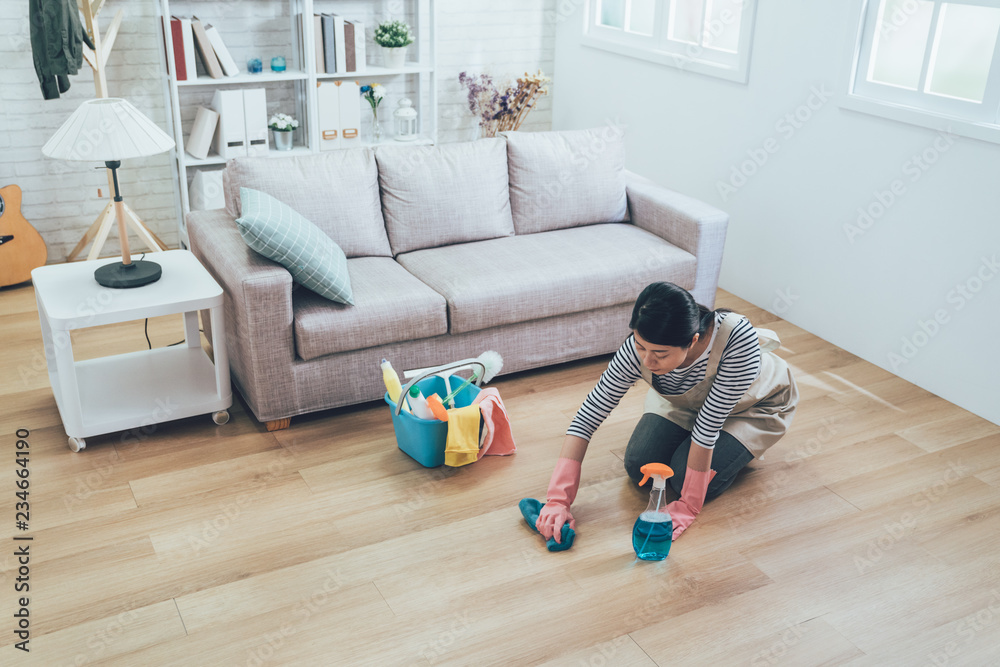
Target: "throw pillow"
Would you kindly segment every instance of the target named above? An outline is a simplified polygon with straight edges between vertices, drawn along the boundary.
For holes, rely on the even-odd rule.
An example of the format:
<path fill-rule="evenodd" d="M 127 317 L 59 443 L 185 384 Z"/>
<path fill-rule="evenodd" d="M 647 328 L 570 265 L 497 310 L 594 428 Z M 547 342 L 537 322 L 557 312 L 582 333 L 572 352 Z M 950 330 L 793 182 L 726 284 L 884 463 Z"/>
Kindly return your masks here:
<path fill-rule="evenodd" d="M 256 190 L 240 187 L 240 195 L 242 215 L 235 220 L 243 239 L 251 249 L 285 267 L 297 282 L 318 294 L 339 303 L 354 305 L 345 253 L 341 248 L 324 232 L 289 206 L 265 193 Z"/>
<path fill-rule="evenodd" d="M 587 130 L 539 132 L 505 132 L 509 172 L 510 203 L 514 227 L 518 235 L 534 233 L 598 223 L 625 221 L 627 217 L 623 135 L 621 128 L 608 126 Z"/>
<path fill-rule="evenodd" d="M 503 139 L 489 138 L 471 142 L 451 143 L 437 146 L 379 147 L 375 152 L 382 198 L 382 208 L 390 244 L 394 255 L 421 249 L 514 235 L 507 181 L 507 152 Z"/>

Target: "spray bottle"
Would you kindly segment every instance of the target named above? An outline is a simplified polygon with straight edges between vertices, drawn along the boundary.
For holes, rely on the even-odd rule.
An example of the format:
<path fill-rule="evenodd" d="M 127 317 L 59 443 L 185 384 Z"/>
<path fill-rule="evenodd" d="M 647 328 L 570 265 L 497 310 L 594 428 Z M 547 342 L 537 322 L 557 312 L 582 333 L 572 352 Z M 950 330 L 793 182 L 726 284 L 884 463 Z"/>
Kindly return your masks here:
<path fill-rule="evenodd" d="M 648 505 L 645 511 L 641 513 L 634 524 L 632 537 L 633 547 L 638 558 L 642 560 L 655 561 L 664 560 L 667 556 L 671 545 L 673 528 L 672 519 L 666 508 L 667 503 L 665 497 L 666 479 L 674 474 L 668 465 L 660 463 L 648 463 L 639 469 L 644 475 L 639 485 L 644 485 L 649 478 L 653 477 L 653 482 Z"/>

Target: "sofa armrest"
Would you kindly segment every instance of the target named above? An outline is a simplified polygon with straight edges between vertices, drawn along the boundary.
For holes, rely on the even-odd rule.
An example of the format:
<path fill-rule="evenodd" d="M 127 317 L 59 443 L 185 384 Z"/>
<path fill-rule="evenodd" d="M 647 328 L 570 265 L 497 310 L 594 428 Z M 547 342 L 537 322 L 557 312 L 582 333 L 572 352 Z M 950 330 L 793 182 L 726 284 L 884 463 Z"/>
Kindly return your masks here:
<path fill-rule="evenodd" d="M 292 368 L 295 356 L 293 326 L 292 277 L 285 268 L 251 250 L 242 239 L 232 216 L 223 209 L 192 212 L 187 217 L 187 227 L 191 250 L 224 290 L 227 350 L 232 377 L 259 421 L 270 421 L 287 417 L 295 412 L 297 395 Z"/>
<path fill-rule="evenodd" d="M 710 308 L 714 306 L 729 217 L 727 213 L 696 199 L 674 192 L 632 172 L 626 171 L 626 188 L 629 211 L 633 224 L 662 238 L 697 257 L 695 286 L 690 291 L 697 302 Z"/>

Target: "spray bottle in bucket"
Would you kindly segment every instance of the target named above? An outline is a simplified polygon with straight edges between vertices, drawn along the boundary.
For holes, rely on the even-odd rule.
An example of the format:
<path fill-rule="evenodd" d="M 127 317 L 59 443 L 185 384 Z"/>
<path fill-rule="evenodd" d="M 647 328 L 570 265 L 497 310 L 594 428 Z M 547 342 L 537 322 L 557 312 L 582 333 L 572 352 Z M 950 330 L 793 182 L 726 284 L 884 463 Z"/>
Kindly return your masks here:
<path fill-rule="evenodd" d="M 633 547 L 638 558 L 642 560 L 655 561 L 664 560 L 667 556 L 671 545 L 673 528 L 672 519 L 666 508 L 666 479 L 674 474 L 668 465 L 660 463 L 649 463 L 639 469 L 644 475 L 639 485 L 644 485 L 649 478 L 654 478 L 647 508 L 639 516 L 634 524 L 632 538 Z"/>

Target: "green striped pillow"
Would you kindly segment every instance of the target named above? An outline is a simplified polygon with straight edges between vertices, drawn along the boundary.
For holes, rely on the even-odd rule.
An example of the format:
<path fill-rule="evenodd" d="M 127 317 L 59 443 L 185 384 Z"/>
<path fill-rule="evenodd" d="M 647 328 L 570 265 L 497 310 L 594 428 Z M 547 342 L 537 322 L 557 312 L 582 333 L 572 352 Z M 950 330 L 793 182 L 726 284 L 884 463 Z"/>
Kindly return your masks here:
<path fill-rule="evenodd" d="M 240 187 L 242 216 L 235 220 L 243 239 L 251 249 L 285 267 L 297 282 L 323 297 L 344 304 L 354 304 L 345 254 L 341 248 L 322 230 L 287 205 L 264 192 Z"/>

